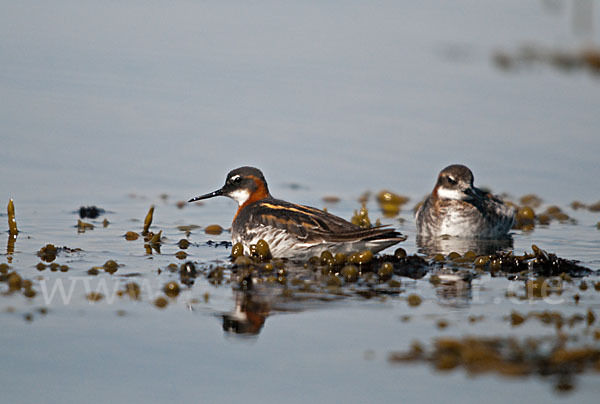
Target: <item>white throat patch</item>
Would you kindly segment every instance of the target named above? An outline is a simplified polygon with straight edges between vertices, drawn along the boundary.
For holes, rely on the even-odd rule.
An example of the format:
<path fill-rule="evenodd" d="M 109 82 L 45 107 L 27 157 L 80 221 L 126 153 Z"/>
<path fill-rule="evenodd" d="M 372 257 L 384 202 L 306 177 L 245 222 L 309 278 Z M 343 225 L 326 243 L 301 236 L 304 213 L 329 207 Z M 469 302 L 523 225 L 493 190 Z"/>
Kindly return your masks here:
<path fill-rule="evenodd" d="M 441 187 L 437 189 L 437 193 L 438 197 L 444 199 L 461 200 L 465 199 L 466 195 L 463 193 L 457 190 L 446 189 L 446 188 Z"/>
<path fill-rule="evenodd" d="M 249 191 L 245 189 L 240 189 L 232 192 L 228 195 L 231 198 L 237 201 L 240 207 L 242 205 L 249 199 L 250 195 Z"/>

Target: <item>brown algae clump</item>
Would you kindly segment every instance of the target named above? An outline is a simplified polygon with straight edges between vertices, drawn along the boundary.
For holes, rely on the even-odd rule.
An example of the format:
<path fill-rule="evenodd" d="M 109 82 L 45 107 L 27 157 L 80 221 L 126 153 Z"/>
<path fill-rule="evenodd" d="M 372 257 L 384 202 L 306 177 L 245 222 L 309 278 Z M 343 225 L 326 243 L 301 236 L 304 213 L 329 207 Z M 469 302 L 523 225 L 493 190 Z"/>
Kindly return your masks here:
<path fill-rule="evenodd" d="M 447 328 L 449 324 L 447 320 L 443 319 L 441 319 L 436 322 L 436 324 L 437 328 L 442 329 L 443 329 Z"/>
<path fill-rule="evenodd" d="M 445 257 L 441 254 L 437 253 L 439 254 L 434 255 L 434 258 L 433 256 L 432 261 L 437 262 L 443 262 L 445 261 Z"/>
<path fill-rule="evenodd" d="M 377 201 L 381 204 L 389 203 L 397 205 L 403 205 L 407 203 L 410 199 L 407 197 L 399 195 L 387 190 L 383 190 L 378 193 L 377 197 Z"/>
<path fill-rule="evenodd" d="M 592 212 L 600 212 L 600 201 L 597 202 L 593 204 L 587 206 L 588 210 Z"/>
<path fill-rule="evenodd" d="M 162 242 L 161 238 L 162 234 L 162 230 L 155 234 L 151 232 L 147 233 L 146 235 L 147 239 L 147 243 L 152 246 L 156 246 L 160 244 Z"/>
<path fill-rule="evenodd" d="M 330 204 L 335 204 L 340 202 L 340 198 L 336 196 L 325 196 L 322 198 L 323 202 Z"/>
<path fill-rule="evenodd" d="M 160 309 L 164 309 L 168 304 L 168 300 L 165 297 L 161 296 L 154 301 L 154 305 L 158 308 Z"/>
<path fill-rule="evenodd" d="M 545 211 L 543 215 L 540 215 L 540 217 L 544 216 L 545 217 L 554 220 L 556 220 L 562 223 L 567 222 L 575 223 L 574 219 L 571 218 L 565 213 L 560 209 L 560 207 L 553 205 L 554 206 L 549 206 Z M 539 218 L 537 219 L 541 221 Z"/>
<path fill-rule="evenodd" d="M 95 226 L 94 225 L 90 223 L 84 222 L 81 220 L 79 218 L 76 226 L 79 233 L 82 233 L 86 231 L 87 230 L 93 230 Z"/>
<path fill-rule="evenodd" d="M 402 363 L 407 361 L 422 361 L 430 363 L 436 370 L 445 371 L 461 368 L 471 375 L 494 373 L 504 376 L 513 377 L 523 377 L 535 374 L 546 377 L 551 376 L 555 377 L 559 386 L 575 374 L 580 373 L 587 369 L 593 369 L 600 357 L 600 350 L 591 347 L 571 348 L 565 348 L 563 344 L 555 343 L 550 350 L 546 349 L 544 344 L 539 344 L 543 339 L 527 338 L 523 343 L 514 338 L 486 337 L 478 337 L 468 336 L 461 338 L 438 338 L 433 341 L 432 348 L 428 351 L 422 348 L 416 352 L 413 348 L 407 352 L 395 352 L 390 354 L 388 358 L 391 363 Z"/>
<path fill-rule="evenodd" d="M 369 250 L 365 250 L 360 252 L 351 254 L 348 258 L 348 263 L 353 264 L 364 265 L 370 263 L 373 259 L 373 253 Z"/>
<path fill-rule="evenodd" d="M 447 255 L 447 259 L 450 260 L 455 260 L 462 257 L 461 256 L 458 252 L 452 251 Z"/>
<path fill-rule="evenodd" d="M 90 292 L 86 297 L 88 301 L 92 302 L 96 302 L 101 300 L 104 296 L 100 293 L 96 292 Z"/>
<path fill-rule="evenodd" d="M 341 271 L 340 272 L 340 276 L 347 282 L 356 282 L 358 279 L 359 275 L 359 271 L 357 267 L 353 265 L 350 265 L 343 267 Z"/>
<path fill-rule="evenodd" d="M 129 296 L 132 300 L 139 300 L 141 292 L 141 288 L 140 287 L 137 283 L 133 282 L 130 282 L 125 285 L 125 289 L 122 294 L 125 295 L 125 294 Z"/>
<path fill-rule="evenodd" d="M 518 312 L 514 311 L 512 311 L 510 315 L 510 321 L 512 326 L 518 326 L 523 323 L 526 319 L 527 318 Z"/>
<path fill-rule="evenodd" d="M 223 228 L 219 225 L 213 224 L 214 225 L 210 225 L 205 228 L 205 232 L 206 234 L 215 235 L 219 235 L 223 232 Z"/>
<path fill-rule="evenodd" d="M 125 239 L 129 241 L 137 240 L 139 238 L 139 234 L 136 232 L 132 231 L 128 231 L 125 235 Z"/>
<path fill-rule="evenodd" d="M 379 279 L 383 281 L 389 279 L 393 274 L 393 264 L 392 264 L 388 262 L 384 262 L 378 270 L 377 274 L 378 274 Z"/>
<path fill-rule="evenodd" d="M 418 306 L 422 303 L 422 299 L 419 295 L 415 294 L 412 294 L 407 297 L 407 301 L 410 307 L 416 307 Z"/>
<path fill-rule="evenodd" d="M 234 261 L 234 266 L 239 267 L 246 267 L 251 265 L 252 264 L 252 260 L 248 257 L 241 255 L 243 256 L 238 256 Z"/>
<path fill-rule="evenodd" d="M 333 261 L 334 265 L 336 265 L 340 266 L 345 264 L 347 260 L 347 256 L 343 253 L 336 253 L 334 257 L 333 255 Z"/>
<path fill-rule="evenodd" d="M 359 227 L 367 229 L 372 227 L 371 222 L 368 215 L 368 210 L 365 203 L 363 203 L 361 208 L 359 211 L 355 211 L 353 217 L 351 218 L 351 222 Z"/>
<path fill-rule="evenodd" d="M 8 264 L 4 263 L 0 263 L 0 274 L 6 274 L 10 268 L 10 266 Z"/>
<path fill-rule="evenodd" d="M 200 227 L 199 225 L 195 225 L 191 224 L 193 225 L 181 225 L 177 226 L 178 231 L 187 232 L 185 233 L 190 232 L 193 230 L 199 229 Z"/>
<path fill-rule="evenodd" d="M 237 243 L 232 246 L 231 258 L 232 257 L 235 261 L 235 259 L 244 255 L 244 248 L 242 243 Z"/>
<path fill-rule="evenodd" d="M 519 200 L 520 204 L 523 205 L 531 206 L 533 208 L 537 208 L 541 206 L 543 202 L 543 200 L 538 196 L 534 194 L 529 194 L 522 196 Z"/>
<path fill-rule="evenodd" d="M 319 258 L 320 264 L 323 265 L 328 265 L 330 266 L 334 264 L 334 257 L 332 253 L 328 250 L 324 250 L 321 254 Z"/>
<path fill-rule="evenodd" d="M 571 202 L 570 206 L 573 210 L 586 209 L 587 207 L 587 205 L 581 202 L 582 201 L 575 201 Z"/>
<path fill-rule="evenodd" d="M 15 291 L 20 290 L 23 285 L 23 280 L 20 275 L 15 272 L 13 272 L 7 275 L 6 281 L 9 287 L 10 292 L 11 291 Z"/>
<path fill-rule="evenodd" d="M 54 261 L 58 252 L 58 249 L 52 244 L 47 244 L 47 245 L 43 247 L 39 250 L 37 254 L 43 261 L 50 262 Z"/>
<path fill-rule="evenodd" d="M 180 291 L 180 288 L 177 282 L 172 281 L 168 283 L 164 286 L 163 290 L 168 297 L 173 298 L 177 297 Z"/>
<path fill-rule="evenodd" d="M 96 276 L 97 275 L 100 273 L 100 269 L 104 269 L 101 267 L 91 267 L 87 272 L 88 275 Z"/>
<path fill-rule="evenodd" d="M 522 206 L 524 207 L 519 208 L 517 212 L 515 223 L 513 228 L 528 231 L 533 229 L 535 225 L 534 221 L 535 217 L 535 213 L 532 207 L 526 206 Z"/>
<path fill-rule="evenodd" d="M 394 253 L 394 257 L 399 260 L 406 258 L 407 256 L 406 250 L 402 248 L 397 248 Z"/>
<path fill-rule="evenodd" d="M 112 260 L 107 260 L 103 266 L 105 272 L 112 274 L 118 271 L 118 266 L 119 266 L 116 261 Z"/>
<path fill-rule="evenodd" d="M 403 205 L 409 201 L 409 198 L 399 195 L 387 190 L 384 190 L 379 192 L 377 196 L 377 200 L 384 216 L 389 217 L 393 217 L 397 216 L 400 212 Z"/>
<path fill-rule="evenodd" d="M 35 297 L 36 293 L 31 286 L 24 288 L 23 292 L 23 296 L 24 296 L 29 299 L 33 299 Z"/>
<path fill-rule="evenodd" d="M 261 261 L 263 261 L 267 260 L 271 258 L 271 253 L 268 244 L 264 239 L 261 239 L 257 242 L 255 250 L 257 258 Z"/>

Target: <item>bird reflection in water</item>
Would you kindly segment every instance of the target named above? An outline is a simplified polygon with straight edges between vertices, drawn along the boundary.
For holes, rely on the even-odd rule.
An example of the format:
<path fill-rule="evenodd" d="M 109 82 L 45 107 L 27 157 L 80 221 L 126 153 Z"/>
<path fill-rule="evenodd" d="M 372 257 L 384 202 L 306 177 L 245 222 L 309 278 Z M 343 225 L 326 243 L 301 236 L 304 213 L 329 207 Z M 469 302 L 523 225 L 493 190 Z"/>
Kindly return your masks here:
<path fill-rule="evenodd" d="M 291 313 L 297 313 L 307 310 L 312 310 L 331 305 L 331 303 L 344 298 L 341 296 L 305 294 L 301 292 L 293 293 L 288 289 L 275 285 L 253 285 L 246 289 L 232 289 L 235 300 L 235 307 L 229 312 L 217 314 L 222 320 L 223 331 L 231 335 L 257 336 L 261 332 L 268 317 L 274 314 Z"/>
<path fill-rule="evenodd" d="M 263 296 L 249 292 L 243 291 L 238 291 L 233 293 L 235 294 L 235 307 L 233 311 L 221 315 L 223 322 L 223 330 L 228 333 L 247 335 L 258 335 L 271 311 L 271 301 L 272 297 L 268 296 Z"/>
<path fill-rule="evenodd" d="M 480 239 L 445 236 L 439 237 L 422 237 L 418 236 L 416 240 L 418 252 L 432 257 L 440 253 L 445 257 L 454 252 L 463 256 L 468 252 L 472 252 L 477 256 L 494 254 L 500 251 L 508 251 L 513 249 L 513 238 L 509 236 L 499 239 Z M 466 269 L 454 268 L 448 268 L 444 266 L 432 275 L 432 281 L 436 288 L 436 295 L 440 304 L 444 306 L 455 307 L 468 307 L 472 299 L 472 280 L 475 276 L 474 272 Z"/>
<path fill-rule="evenodd" d="M 472 273 L 465 271 L 454 271 L 441 269 L 436 275 L 433 275 L 432 281 L 435 286 L 438 302 L 443 306 L 460 308 L 469 306 L 472 296 L 472 284 L 471 282 L 474 277 Z"/>
<path fill-rule="evenodd" d="M 437 254 L 441 254 L 445 256 L 453 252 L 463 255 L 470 250 L 477 255 L 488 255 L 493 254 L 499 251 L 513 250 L 513 240 L 511 236 L 499 239 L 484 239 L 464 238 L 447 236 L 437 237 L 422 237 L 418 236 L 416 240 L 418 248 L 418 252 L 430 256 Z"/>

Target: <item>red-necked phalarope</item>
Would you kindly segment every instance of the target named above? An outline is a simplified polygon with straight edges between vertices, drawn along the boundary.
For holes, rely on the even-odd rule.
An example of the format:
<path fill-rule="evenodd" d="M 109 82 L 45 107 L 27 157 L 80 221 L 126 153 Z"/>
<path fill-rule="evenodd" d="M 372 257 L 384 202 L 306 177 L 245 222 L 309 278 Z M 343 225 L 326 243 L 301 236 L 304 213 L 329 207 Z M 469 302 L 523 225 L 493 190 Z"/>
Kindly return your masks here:
<path fill-rule="evenodd" d="M 256 244 L 261 238 L 267 242 L 274 257 L 289 257 L 299 259 L 318 255 L 327 249 L 333 253 L 341 252 L 346 253 L 368 249 L 375 253 L 406 239 L 407 238 L 398 232 L 383 226 L 364 229 L 341 218 L 318 209 L 275 199 L 270 195 L 266 181 L 261 171 L 252 167 L 241 167 L 230 172 L 227 176 L 225 185 L 217 191 L 193 198 L 189 202 L 220 196 L 227 196 L 237 201 L 239 205 L 232 224 L 232 243 L 241 242 L 247 254 L 251 244 Z"/>
<path fill-rule="evenodd" d="M 473 175 L 470 169 L 462 165 L 450 165 L 440 172 L 435 186 L 432 192 L 416 212 L 416 222 L 418 234 L 425 237 L 434 237 L 445 235 L 469 238 L 484 238 L 491 239 L 506 236 L 514 224 L 515 214 L 515 209 L 504 204 L 500 199 L 473 186 Z"/>

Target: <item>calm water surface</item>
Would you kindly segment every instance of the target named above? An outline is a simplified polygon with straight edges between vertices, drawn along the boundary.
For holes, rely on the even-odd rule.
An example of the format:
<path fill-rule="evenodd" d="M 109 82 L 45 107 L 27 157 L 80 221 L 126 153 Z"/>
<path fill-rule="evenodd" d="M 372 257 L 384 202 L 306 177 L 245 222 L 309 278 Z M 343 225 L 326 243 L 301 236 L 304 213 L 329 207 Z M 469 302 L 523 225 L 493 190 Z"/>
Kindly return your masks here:
<path fill-rule="evenodd" d="M 412 206 L 432 189 L 439 169 L 459 161 L 474 170 L 476 183 L 517 198 L 533 191 L 548 205 L 558 205 L 578 223 L 554 223 L 528 233 L 514 231 L 514 252 L 519 254 L 535 245 L 596 270 L 600 269 L 600 214 L 569 208 L 571 201 L 598 202 L 600 77 L 582 68 L 566 72 L 542 63 L 503 72 L 491 62 L 494 51 L 514 52 L 524 45 L 572 51 L 600 42 L 598 30 L 573 31 L 573 2 L 474 1 L 364 4 L 360 2 L 235 3 L 178 1 L 170 3 L 129 1 L 101 4 L 61 1 L 43 6 L 34 2 L 3 2 L 0 20 L 0 202 L 14 198 L 20 232 L 12 253 L 0 258 L 32 283 L 37 296 L 29 299 L 0 283 L 0 374 L 3 402 L 147 401 L 252 402 L 391 402 L 399 399 L 432 402 L 445 400 L 505 402 L 507 394 L 529 402 L 588 402 L 599 394 L 598 373 L 588 372 L 576 378 L 573 392 L 557 394 L 552 377 L 505 378 L 491 374 L 471 378 L 461 370 L 442 374 L 425 364 L 393 365 L 386 360 L 391 352 L 406 350 L 415 339 L 428 346 L 438 336 L 488 335 L 517 337 L 555 335 L 553 328 L 531 320 L 517 329 L 504 319 L 511 311 L 556 310 L 568 316 L 591 309 L 600 314 L 599 293 L 567 283 L 561 304 L 507 299 L 506 291 L 523 283 L 485 275 L 474 280 L 470 293 L 446 297 L 426 279 L 401 278 L 403 293 L 386 298 L 363 299 L 352 293 L 341 299 L 286 300 L 277 287 L 263 293 L 266 315 L 255 336 L 241 336 L 224 329 L 224 318 L 236 318 L 236 302 L 244 296 L 229 284 L 212 285 L 201 275 L 163 310 L 152 305 L 165 283 L 180 280 L 166 265 L 177 263 L 178 241 L 187 236 L 178 226 L 220 224 L 227 229 L 235 211 L 235 202 L 223 198 L 179 209 L 176 203 L 221 186 L 229 169 L 248 164 L 262 168 L 276 197 L 327 209 L 349 219 L 362 192 L 387 188 L 412 198 L 397 219 L 382 219 L 409 236 L 403 247 L 411 254 L 417 252 Z M 200 227 L 189 234 L 188 260 L 203 265 L 229 264 L 229 249 L 207 245 L 207 241 L 228 241 L 229 233 L 209 237 Z M 140 231 L 147 209 L 156 205 L 152 229 L 167 237 L 160 251 L 147 252 L 142 240 L 125 241 L 126 231 Z M 82 251 L 59 254 L 56 262 L 70 266 L 68 272 L 37 271 L 37 251 L 48 242 Z M 96 229 L 78 234 L 76 210 L 83 205 L 97 205 L 107 212 L 93 222 Z M 111 295 L 131 280 L 143 286 L 140 302 Z M 567 331 L 580 337 L 576 344 L 598 346 L 591 333 L 600 326 L 579 325 Z M 114 275 L 89 276 L 86 271 L 112 258 L 122 265 Z M 72 294 L 66 305 L 57 288 L 53 299 L 46 299 L 58 280 Z M 414 309 L 405 302 L 409 293 L 419 294 L 424 302 Z M 106 298 L 92 305 L 85 296 L 98 289 Z M 594 27 L 600 26 L 599 5 L 591 1 Z M 372 220 L 382 216 L 372 198 L 368 204 Z M 321 199 L 328 194 L 342 198 L 338 204 L 326 205 Z M 442 318 L 450 323 L 443 331 L 435 325 Z M 472 324 L 467 318 L 481 315 L 485 319 Z"/>

